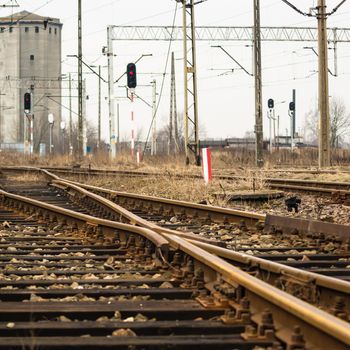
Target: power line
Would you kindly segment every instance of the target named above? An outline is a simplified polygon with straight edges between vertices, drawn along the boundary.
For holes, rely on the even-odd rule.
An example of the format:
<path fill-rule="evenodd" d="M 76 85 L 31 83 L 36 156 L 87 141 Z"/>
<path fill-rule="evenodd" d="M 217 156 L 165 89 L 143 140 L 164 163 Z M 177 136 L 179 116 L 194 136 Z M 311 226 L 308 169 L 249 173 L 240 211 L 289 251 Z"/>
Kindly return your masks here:
<path fill-rule="evenodd" d="M 291 3 L 287 0 L 282 0 L 282 2 L 284 2 L 286 4 L 294 10 L 300 14 L 304 16 L 310 17 L 314 16 L 310 13 L 308 13 L 304 12 L 296 7 L 296 6 Z"/>
<path fill-rule="evenodd" d="M 151 130 L 159 108 L 162 96 L 164 85 L 169 58 L 171 49 L 173 33 L 175 26 L 175 22 L 177 13 L 178 3 L 176 2 L 173 19 L 172 26 L 172 30 L 170 39 L 168 47 L 167 55 L 165 65 L 162 82 L 157 105 L 153 116 L 151 122 L 148 132 L 143 152 L 143 156 L 144 156 Z"/>
<path fill-rule="evenodd" d="M 283 2 L 300 14 L 304 16 L 311 17 L 317 17 L 317 14 L 307 13 L 297 8 L 297 7 L 287 0 L 280 0 Z M 328 13 L 325 13 L 325 16 L 329 16 L 335 13 L 347 0 L 343 0 L 335 7 L 334 7 L 332 11 Z"/>
<path fill-rule="evenodd" d="M 337 11 L 347 0 L 344 0 L 340 2 L 328 15 L 331 15 Z"/>

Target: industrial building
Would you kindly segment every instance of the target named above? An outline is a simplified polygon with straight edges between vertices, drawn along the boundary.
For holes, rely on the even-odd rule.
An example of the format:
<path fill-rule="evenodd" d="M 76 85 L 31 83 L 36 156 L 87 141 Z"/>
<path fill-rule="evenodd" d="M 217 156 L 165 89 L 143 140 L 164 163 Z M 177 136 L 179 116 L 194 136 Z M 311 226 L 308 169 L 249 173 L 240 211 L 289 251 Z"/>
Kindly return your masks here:
<path fill-rule="evenodd" d="M 26 11 L 22 11 L 10 16 L 0 18 L 0 137 L 1 149 L 12 149 L 23 150 L 25 146 L 25 132 L 28 118 L 24 115 L 24 94 L 29 91 L 32 95 L 32 112 L 34 116 L 34 151 L 48 151 L 49 126 L 48 121 L 48 114 L 52 113 L 55 119 L 54 128 L 54 139 L 57 146 L 61 116 L 61 36 L 62 24 L 58 18 L 43 17 Z"/>

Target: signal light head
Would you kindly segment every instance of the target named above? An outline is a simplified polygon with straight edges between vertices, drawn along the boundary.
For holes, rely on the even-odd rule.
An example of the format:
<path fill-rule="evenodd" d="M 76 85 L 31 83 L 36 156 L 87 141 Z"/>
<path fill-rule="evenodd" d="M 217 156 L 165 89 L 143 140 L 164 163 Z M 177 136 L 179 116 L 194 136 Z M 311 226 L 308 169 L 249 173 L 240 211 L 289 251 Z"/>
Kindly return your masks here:
<path fill-rule="evenodd" d="M 24 94 L 24 110 L 29 112 L 31 109 L 31 94 L 27 92 L 27 93 Z"/>
<path fill-rule="evenodd" d="M 137 85 L 136 69 L 136 65 L 133 63 L 129 63 L 127 66 L 127 86 L 130 88 L 135 88 Z"/>
<path fill-rule="evenodd" d="M 274 107 L 274 100 L 270 98 L 269 100 L 268 98 L 268 108 L 273 109 Z"/>

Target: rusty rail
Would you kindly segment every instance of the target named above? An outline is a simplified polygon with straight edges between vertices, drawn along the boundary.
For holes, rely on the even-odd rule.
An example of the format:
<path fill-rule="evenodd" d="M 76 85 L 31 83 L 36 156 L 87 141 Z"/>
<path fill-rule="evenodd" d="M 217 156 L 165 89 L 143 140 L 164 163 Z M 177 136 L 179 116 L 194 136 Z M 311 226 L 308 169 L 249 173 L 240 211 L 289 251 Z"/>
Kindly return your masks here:
<path fill-rule="evenodd" d="M 35 211 L 39 209 L 38 215 L 44 214 L 40 210 L 45 210 L 57 218 L 61 217 L 67 220 L 77 220 L 82 224 L 94 227 L 104 226 L 114 230 L 125 230 L 139 234 L 149 239 L 162 249 L 170 245 L 174 249 L 179 249 L 195 259 L 199 265 L 210 270 L 205 274 L 207 283 L 218 283 L 222 280 L 231 285 L 236 290 L 240 286 L 246 290 L 245 294 L 251 302 L 251 309 L 256 316 L 258 321 L 267 306 L 273 310 L 277 336 L 289 343 L 292 335 L 288 332 L 288 340 L 284 333 L 291 323 L 299 325 L 303 328 L 305 339 L 316 348 L 339 349 L 347 349 L 350 344 L 350 328 L 349 324 L 285 293 L 255 278 L 233 266 L 229 263 L 178 237 L 164 233 L 158 233 L 142 228 L 104 220 L 73 212 L 47 204 L 0 191 L 0 196 L 6 203 L 6 200 L 16 202 L 19 209 L 27 209 L 31 208 Z M 289 321 L 287 326 L 285 321 L 286 317 Z M 252 334 L 245 334 L 251 337 Z"/>

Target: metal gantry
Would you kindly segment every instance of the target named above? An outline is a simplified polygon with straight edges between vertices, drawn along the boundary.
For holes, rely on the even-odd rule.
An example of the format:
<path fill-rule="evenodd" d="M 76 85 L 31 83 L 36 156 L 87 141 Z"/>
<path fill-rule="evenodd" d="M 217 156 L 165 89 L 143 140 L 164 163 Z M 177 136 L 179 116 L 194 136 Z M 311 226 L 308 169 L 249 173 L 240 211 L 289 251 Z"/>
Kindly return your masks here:
<path fill-rule="evenodd" d="M 112 40 L 123 40 L 132 41 L 136 40 L 149 41 L 156 41 L 183 40 L 183 35 L 182 26 L 167 26 L 109 26 Z M 195 30 L 196 36 L 196 40 L 201 41 L 253 41 L 254 26 L 196 26 Z M 318 28 L 314 27 L 282 27 L 264 26 L 260 28 L 261 41 L 285 41 L 308 42 L 317 42 L 318 36 Z M 334 43 L 350 42 L 350 28 L 327 28 L 327 41 Z"/>
<path fill-rule="evenodd" d="M 156 41 L 183 40 L 184 44 L 184 69 L 185 99 L 184 103 L 185 119 L 185 127 L 186 159 L 189 160 L 188 153 L 188 149 L 193 149 L 196 155 L 197 165 L 200 158 L 198 126 L 198 111 L 197 98 L 195 50 L 195 41 L 249 41 L 257 44 L 261 41 L 276 42 L 317 42 L 319 38 L 318 28 L 312 27 L 275 27 L 271 26 L 260 27 L 258 33 L 256 26 L 194 26 L 194 2 L 191 0 L 177 0 L 184 4 L 183 9 L 183 26 L 108 26 L 108 50 L 113 51 L 112 41 L 115 40 L 121 41 L 125 40 L 130 41 Z M 262 165 L 262 142 L 263 134 L 262 130 L 261 101 L 261 87 L 259 90 L 259 84 L 261 84 L 261 78 L 255 74 L 256 84 L 256 125 L 255 130 L 257 133 L 257 152 L 256 159 L 257 165 Z M 324 43 L 332 43 L 333 47 L 335 61 L 337 57 L 337 43 L 350 43 L 350 28 L 328 28 L 324 27 Z M 194 141 L 189 141 L 188 126 L 186 124 L 190 119 L 194 126 Z M 260 48 L 255 48 L 255 61 L 261 65 L 261 55 Z M 254 0 L 255 14 L 256 19 L 259 0 Z M 188 87 L 190 78 L 193 83 L 193 90 L 188 94 L 189 90 Z M 194 103 L 190 105 L 187 100 L 189 96 L 193 98 Z M 193 118 L 188 113 L 188 106 L 193 110 Z M 192 45 L 192 57 L 188 45 L 189 41 Z M 186 21 L 188 16 L 191 22 Z M 258 72 L 256 64 L 255 73 Z M 110 108 L 110 113 L 114 111 Z M 255 40 L 260 36 L 259 40 Z"/>

